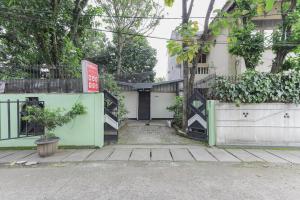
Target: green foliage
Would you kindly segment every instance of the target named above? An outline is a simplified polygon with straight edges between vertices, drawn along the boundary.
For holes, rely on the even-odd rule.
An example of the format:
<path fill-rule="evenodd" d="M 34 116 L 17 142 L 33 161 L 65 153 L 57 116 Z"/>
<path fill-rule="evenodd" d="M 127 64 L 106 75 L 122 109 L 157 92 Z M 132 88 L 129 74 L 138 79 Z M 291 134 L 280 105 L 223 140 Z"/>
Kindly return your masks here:
<path fill-rule="evenodd" d="M 80 77 L 81 73 L 79 66 L 80 66 L 79 63 L 81 62 L 82 54 L 81 49 L 74 46 L 74 45 L 70 39 L 69 38 L 65 38 L 64 40 L 65 45 L 63 49 L 62 48 L 61 63 L 63 66 L 67 66 L 66 69 L 67 70 L 71 77 Z"/>
<path fill-rule="evenodd" d="M 273 8 L 274 6 L 275 0 L 266 0 L 266 4 L 265 8 L 266 12 L 270 12 Z"/>
<path fill-rule="evenodd" d="M 0 3 L 0 63 L 5 66 L 12 67 L 19 70 L 18 66 L 25 66 L 40 65 L 44 64 L 50 66 L 65 66 L 71 68 L 67 70 L 74 72 L 80 70 L 80 61 L 85 55 L 85 51 L 82 51 L 90 31 L 89 28 L 92 28 L 93 16 L 91 15 L 101 13 L 101 10 L 87 5 L 88 0 L 80 0 L 48 1 L 32 0 L 20 1 L 2 0 Z"/>
<path fill-rule="evenodd" d="M 135 37 L 133 38 L 129 38 L 123 48 L 122 53 L 122 72 L 126 74 L 137 74 L 145 72 L 153 72 L 143 79 L 146 82 L 153 82 L 155 74 L 154 69 L 157 62 L 156 58 L 157 54 L 156 49 L 150 46 L 150 45 L 146 38 L 140 37 Z M 118 59 L 117 57 L 118 51 L 116 38 L 113 38 L 112 44 L 108 44 L 105 50 L 104 50 L 97 55 L 89 58 L 91 61 L 97 64 L 101 67 L 105 66 L 108 73 L 113 74 L 117 73 L 117 63 Z"/>
<path fill-rule="evenodd" d="M 186 24 L 181 25 L 177 27 L 175 31 L 181 36 L 181 41 L 172 40 L 168 41 L 167 47 L 170 55 L 173 56 L 177 56 L 176 60 L 179 63 L 183 61 L 193 62 L 192 61 L 198 51 L 199 47 L 199 45 L 197 41 L 197 32 L 199 31 L 199 27 L 197 22 L 196 22 L 191 21 Z M 184 50 L 182 43 L 187 46 Z"/>
<path fill-rule="evenodd" d="M 100 77 L 102 87 L 104 88 L 110 93 L 118 98 L 118 104 L 119 102 L 118 109 L 118 118 L 120 122 L 126 119 L 127 118 L 125 118 L 128 112 L 125 107 L 125 98 L 121 93 L 121 89 L 118 85 L 113 76 L 113 75 L 110 74 L 106 74 Z"/>
<path fill-rule="evenodd" d="M 175 0 L 164 0 L 166 6 L 172 7 L 174 3 Z"/>
<path fill-rule="evenodd" d="M 261 103 L 270 102 L 293 103 L 300 103 L 300 71 L 287 71 L 280 73 L 276 74 L 266 73 L 261 73 L 253 70 L 249 70 L 238 78 L 236 82 L 232 81 L 225 77 L 219 77 L 216 82 L 214 89 L 214 94 L 216 99 L 225 102 L 235 102 L 237 105 L 241 103 Z"/>
<path fill-rule="evenodd" d="M 54 136 L 53 133 L 54 129 L 57 127 L 63 126 L 64 124 L 68 123 L 79 115 L 87 114 L 86 113 L 86 109 L 82 104 L 78 103 L 76 103 L 71 109 L 69 112 L 65 112 L 65 110 L 60 108 L 54 109 L 42 108 L 35 106 L 28 106 L 26 109 L 27 114 L 25 117 L 21 118 L 26 121 L 36 123 L 40 125 L 45 127 L 47 131 L 47 136 L 50 137 Z"/>
<path fill-rule="evenodd" d="M 252 23 L 248 23 L 242 27 L 234 27 L 232 31 L 230 32 L 229 41 L 230 45 L 229 46 L 229 52 L 234 55 L 239 56 L 244 58 L 246 67 L 248 69 L 254 69 L 258 65 L 264 51 L 264 35 L 260 32 L 255 32 L 256 27 Z"/>
<path fill-rule="evenodd" d="M 275 2 L 274 0 L 235 0 L 236 5 L 233 11 L 229 13 L 218 10 L 216 11 L 219 18 L 217 18 L 211 23 L 210 28 L 215 36 L 216 35 L 220 34 L 221 30 L 228 27 L 230 31 L 228 40 L 229 44 L 229 52 L 234 55 L 239 56 L 244 58 L 247 69 L 254 69 L 259 63 L 261 58 L 264 51 L 264 41 L 265 39 L 263 34 L 257 31 L 255 26 L 252 20 L 255 16 L 259 15 L 263 15 L 272 10 Z"/>
<path fill-rule="evenodd" d="M 103 19 L 107 29 L 113 32 L 114 42 L 114 46 L 117 50 L 114 56 L 116 57 L 117 63 L 114 67 L 115 67 L 118 75 L 120 75 L 124 68 L 123 61 L 125 60 L 123 51 L 128 41 L 129 42 L 137 35 L 145 35 L 153 30 L 159 24 L 159 20 L 162 16 L 162 11 L 161 7 L 156 0 L 98 0 L 97 2 L 99 6 L 108 17 Z M 151 16 L 151 20 L 150 18 L 139 17 L 142 16 Z M 124 16 L 135 16 L 133 17 L 122 17 Z"/>
<path fill-rule="evenodd" d="M 183 97 L 179 96 L 176 96 L 175 103 L 171 106 L 166 109 L 169 110 L 169 111 L 174 113 L 174 119 L 173 123 L 180 128 L 182 127 L 182 121 L 183 105 Z"/>
<path fill-rule="evenodd" d="M 296 50 L 295 53 L 295 55 L 291 56 L 288 57 L 285 61 L 282 67 L 283 70 L 295 70 L 299 71 L 300 69 L 300 54 L 299 50 Z"/>
<path fill-rule="evenodd" d="M 287 14 L 283 21 L 279 27 L 273 34 L 273 43 L 272 50 L 277 54 L 282 54 L 283 56 L 287 56 L 288 54 L 293 52 L 298 51 L 300 44 L 299 46 L 300 40 L 300 2 L 298 1 L 295 9 L 291 11 L 290 9 L 289 11 L 290 2 L 286 2 L 283 4 L 283 8 L 282 12 Z M 278 64 L 281 65 L 281 63 Z"/>

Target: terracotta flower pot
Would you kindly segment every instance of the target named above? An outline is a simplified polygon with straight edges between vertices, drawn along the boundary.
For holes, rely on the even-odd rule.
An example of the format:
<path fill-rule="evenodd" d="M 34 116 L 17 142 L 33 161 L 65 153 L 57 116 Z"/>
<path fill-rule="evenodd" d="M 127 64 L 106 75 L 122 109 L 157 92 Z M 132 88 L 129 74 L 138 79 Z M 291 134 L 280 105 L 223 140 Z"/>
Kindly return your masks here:
<path fill-rule="evenodd" d="M 37 151 L 40 157 L 47 157 L 52 155 L 56 152 L 57 152 L 58 147 L 58 143 L 59 139 L 58 137 L 53 137 L 55 138 L 41 139 L 35 141 L 35 142 L 37 145 Z"/>

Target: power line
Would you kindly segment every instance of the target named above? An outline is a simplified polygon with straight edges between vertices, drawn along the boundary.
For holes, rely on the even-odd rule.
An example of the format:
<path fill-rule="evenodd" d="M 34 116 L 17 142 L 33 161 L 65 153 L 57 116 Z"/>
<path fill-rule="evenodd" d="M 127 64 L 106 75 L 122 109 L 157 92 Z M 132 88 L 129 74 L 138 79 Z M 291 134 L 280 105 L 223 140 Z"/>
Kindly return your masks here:
<path fill-rule="evenodd" d="M 121 32 L 110 30 L 94 28 L 86 28 L 87 30 L 91 30 L 96 31 L 113 33 L 118 34 L 135 36 L 139 37 L 143 37 L 153 39 L 157 39 L 161 40 L 170 41 L 184 42 L 185 40 L 180 39 L 176 39 L 168 38 L 157 36 L 147 35 L 139 34 L 135 33 Z M 213 41 L 211 42 L 203 42 L 201 43 L 214 45 L 216 44 L 227 45 L 231 43 L 221 41 L 217 42 Z M 296 46 L 300 45 L 300 44 L 292 43 L 276 43 L 278 44 L 273 44 L 274 47 L 274 45 L 279 46 Z M 29 18 L 32 20 L 37 20 L 38 23 L 44 22 L 43 23 L 49 23 L 49 21 L 42 21 L 39 19 Z M 225 36 L 230 37 L 229 35 L 222 34 Z M 246 44 L 240 43 L 240 45 L 244 45 Z M 262 44 L 258 44 L 256 45 L 260 45 Z M 51 25 L 53 25 L 52 23 Z M 222 35 L 221 33 L 220 35 Z M 271 44 L 270 46 L 272 46 Z"/>
<path fill-rule="evenodd" d="M 134 33 L 119 32 L 110 30 L 102 29 L 91 28 L 87 28 L 87 29 L 95 31 L 107 32 L 112 33 L 119 34 L 117 33 L 124 35 L 128 35 L 140 37 L 144 37 L 154 39 L 158 39 L 162 40 L 171 41 L 183 42 L 184 40 L 177 39 L 173 39 L 167 38 L 156 36 L 146 35 Z M 300 45 L 300 42 L 299 44 L 295 43 L 279 43 L 271 45 L 274 46 L 296 46 Z M 225 45 L 232 44 L 227 42 L 222 41 L 216 42 L 212 41 L 214 42 L 204 42 L 204 44 L 221 44 Z M 241 45 L 245 45 L 242 43 L 238 44 Z M 257 43 L 257 45 L 262 45 L 258 43 Z"/>
<path fill-rule="evenodd" d="M 101 14 L 91 14 L 83 13 L 82 17 L 83 16 L 97 17 L 108 18 L 116 18 L 141 19 L 149 19 L 168 20 L 180 20 L 183 18 L 179 17 L 166 17 L 148 16 L 119 16 L 115 15 L 109 16 Z M 12 10 L 26 12 L 31 12 L 43 14 L 54 14 L 50 11 L 39 11 L 27 9 L 20 9 L 14 8 L 0 7 L 0 9 L 6 9 L 9 11 L 14 11 Z M 225 19 L 223 18 L 230 19 L 236 19 L 240 17 L 236 17 L 216 16 L 212 16 L 209 18 L 214 19 L 218 18 Z M 254 17 L 260 17 L 277 16 L 281 16 L 281 14 L 266 14 L 264 15 L 257 15 Z M 190 17 L 190 19 L 204 19 L 207 17 L 203 16 L 197 16 L 193 17 Z"/>
<path fill-rule="evenodd" d="M 91 30 L 104 32 L 117 33 L 124 35 L 129 35 L 143 37 L 154 39 L 157 39 L 169 41 L 175 41 L 182 42 L 185 40 L 179 39 L 173 39 L 156 36 L 147 35 L 132 33 L 120 32 L 109 30 L 93 28 L 85 28 Z M 42 22 L 50 24 L 49 21 L 44 20 L 40 19 L 33 18 L 29 18 L 28 15 L 24 14 L 20 14 L 9 12 L 5 12 L 4 10 L 4 13 L 12 14 L 16 14 L 19 16 L 24 16 L 32 20 L 37 20 L 38 22 Z M 273 45 L 282 46 L 296 46 L 300 45 L 300 44 L 290 43 L 284 43 L 280 44 L 278 43 Z M 231 43 L 225 42 L 205 42 L 203 43 L 212 44 L 224 44 L 226 45 Z M 229 35 L 225 34 L 220 34 L 218 35 L 223 35 L 229 37 L 230 37 Z M 3 16 L 6 17 L 8 16 Z M 244 44 L 239 44 L 242 45 Z M 1 12 L 0 14 L 1 16 Z M 260 45 L 259 43 L 258 45 Z"/>
<path fill-rule="evenodd" d="M 35 17 L 37 16 L 33 16 L 21 14 L 9 12 L 3 11 L 1 11 L 0 14 L 1 17 L 9 19 L 14 18 L 20 18 L 20 17 L 32 20 L 32 21 L 36 21 L 41 22 L 48 24 L 51 24 L 51 21 L 38 18 Z M 2 15 L 5 14 L 7 15 Z M 53 23 L 52 24 L 53 26 Z"/>

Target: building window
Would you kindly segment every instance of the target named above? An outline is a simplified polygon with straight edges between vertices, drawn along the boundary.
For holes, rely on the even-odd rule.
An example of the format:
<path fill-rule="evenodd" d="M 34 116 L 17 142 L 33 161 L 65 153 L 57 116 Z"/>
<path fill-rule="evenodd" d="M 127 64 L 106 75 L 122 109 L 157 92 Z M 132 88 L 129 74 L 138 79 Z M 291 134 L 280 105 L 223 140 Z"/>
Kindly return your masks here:
<path fill-rule="evenodd" d="M 206 54 L 201 54 L 199 58 L 199 62 L 197 63 L 207 63 L 207 59 L 206 56 L 207 58 Z"/>

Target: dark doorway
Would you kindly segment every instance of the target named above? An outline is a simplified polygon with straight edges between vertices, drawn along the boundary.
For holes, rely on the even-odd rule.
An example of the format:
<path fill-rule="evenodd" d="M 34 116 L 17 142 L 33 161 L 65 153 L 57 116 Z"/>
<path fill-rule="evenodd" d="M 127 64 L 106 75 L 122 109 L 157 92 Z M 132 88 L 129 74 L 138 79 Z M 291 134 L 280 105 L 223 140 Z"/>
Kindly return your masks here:
<path fill-rule="evenodd" d="M 139 94 L 139 98 L 138 115 L 138 119 L 141 120 L 150 120 L 150 92 L 144 91 L 140 91 Z"/>

